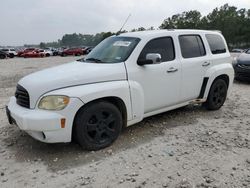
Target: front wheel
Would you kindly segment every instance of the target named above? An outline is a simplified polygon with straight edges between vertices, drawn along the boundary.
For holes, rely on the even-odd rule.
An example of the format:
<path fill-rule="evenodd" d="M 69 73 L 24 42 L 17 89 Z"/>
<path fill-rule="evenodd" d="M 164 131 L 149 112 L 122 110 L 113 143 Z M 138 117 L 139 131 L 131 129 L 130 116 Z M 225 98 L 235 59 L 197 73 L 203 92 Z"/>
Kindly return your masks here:
<path fill-rule="evenodd" d="M 14 54 L 10 53 L 9 56 L 10 58 L 14 58 Z"/>
<path fill-rule="evenodd" d="M 106 147 L 112 144 L 118 137 L 121 131 L 122 127 L 122 116 L 120 112 L 116 106 L 110 103 L 103 101 L 99 101 L 101 102 L 96 102 L 88 105 L 81 109 L 77 115 L 74 124 L 74 130 L 73 135 L 76 140 L 84 149 L 89 150 L 98 150 Z"/>
<path fill-rule="evenodd" d="M 206 102 L 205 103 L 205 107 L 209 110 L 216 110 L 220 109 L 223 105 L 225 101 L 227 96 L 227 92 L 228 88 L 226 83 L 225 81 L 221 79 L 216 79 L 218 80 L 215 80 L 210 89 L 208 97 Z"/>

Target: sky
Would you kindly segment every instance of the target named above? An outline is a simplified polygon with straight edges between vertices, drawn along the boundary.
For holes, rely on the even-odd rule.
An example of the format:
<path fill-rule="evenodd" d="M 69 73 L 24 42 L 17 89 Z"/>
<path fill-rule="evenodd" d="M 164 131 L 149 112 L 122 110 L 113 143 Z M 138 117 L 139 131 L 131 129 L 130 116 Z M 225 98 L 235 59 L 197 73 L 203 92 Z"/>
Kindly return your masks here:
<path fill-rule="evenodd" d="M 140 27 L 148 28 L 153 26 L 157 29 L 166 18 L 178 13 L 191 10 L 199 10 L 204 16 L 214 9 L 227 3 L 236 7 L 250 9 L 250 0 L 163 0 L 2 0 L 0 7 L 0 46 L 7 45 L 16 46 L 26 44 L 38 44 L 41 42 L 52 42 L 62 38 L 64 34 L 76 33 L 89 34 L 95 34 L 99 32 L 117 32 L 121 27 L 130 13 L 131 15 L 124 29 L 129 30 Z"/>

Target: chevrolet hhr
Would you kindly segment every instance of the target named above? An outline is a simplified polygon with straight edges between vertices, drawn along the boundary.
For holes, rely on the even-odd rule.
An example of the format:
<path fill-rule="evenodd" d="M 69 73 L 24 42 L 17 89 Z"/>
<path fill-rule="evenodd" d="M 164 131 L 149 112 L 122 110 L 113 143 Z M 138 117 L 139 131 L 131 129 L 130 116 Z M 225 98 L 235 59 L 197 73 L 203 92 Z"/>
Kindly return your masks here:
<path fill-rule="evenodd" d="M 84 58 L 70 63 L 33 73 L 23 78 L 18 82 L 15 93 L 6 107 L 7 116 L 10 124 L 15 124 L 34 138 L 43 142 L 50 143 L 70 142 L 74 138 L 85 150 L 97 150 L 111 145 L 118 137 L 123 127 L 132 125 L 143 120 L 143 118 L 191 104 L 202 103 L 209 110 L 218 110 L 224 103 L 231 89 L 234 76 L 234 72 L 231 59 L 225 39 L 220 32 L 214 31 L 192 30 L 159 30 L 141 32 L 125 33 L 107 38 L 97 46 Z"/>

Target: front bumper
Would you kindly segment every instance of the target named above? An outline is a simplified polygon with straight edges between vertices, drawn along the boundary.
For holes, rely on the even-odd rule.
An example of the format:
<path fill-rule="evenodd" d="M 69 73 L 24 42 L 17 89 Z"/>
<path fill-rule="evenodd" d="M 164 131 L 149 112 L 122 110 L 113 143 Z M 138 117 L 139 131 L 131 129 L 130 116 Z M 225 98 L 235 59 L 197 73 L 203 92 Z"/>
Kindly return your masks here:
<path fill-rule="evenodd" d="M 29 109 L 19 106 L 16 102 L 16 97 L 11 97 L 10 101 L 6 109 L 7 116 L 10 124 L 15 124 L 22 130 L 26 132 L 34 138 L 40 141 L 48 143 L 69 142 L 71 141 L 71 135 L 74 117 L 78 110 L 83 104 L 79 99 L 75 98 L 72 99 L 67 107 L 61 111 L 49 111 L 37 109 Z M 66 123 L 64 129 L 61 125 L 61 119 L 66 119 Z"/>
<path fill-rule="evenodd" d="M 235 65 L 234 67 L 235 73 L 235 77 L 236 79 L 250 81 L 250 65 L 249 68 L 243 68 L 238 65 Z"/>

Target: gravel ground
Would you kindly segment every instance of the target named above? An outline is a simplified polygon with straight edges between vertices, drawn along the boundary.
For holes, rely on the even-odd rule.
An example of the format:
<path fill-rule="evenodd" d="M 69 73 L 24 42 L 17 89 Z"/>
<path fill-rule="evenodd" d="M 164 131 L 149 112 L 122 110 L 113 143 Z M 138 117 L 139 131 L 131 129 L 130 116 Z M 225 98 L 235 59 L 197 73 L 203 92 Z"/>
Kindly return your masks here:
<path fill-rule="evenodd" d="M 5 115 L 4 107 L 14 92 L 17 81 L 23 76 L 40 69 L 57 65 L 74 60 L 76 57 L 52 57 L 39 59 L 23 59 L 19 58 L 0 60 L 0 163 L 0 187 L 66 187 L 70 188 L 81 187 L 141 187 L 200 188 L 231 188 L 250 187 L 250 102 L 249 98 L 250 90 L 250 84 L 246 83 L 234 82 L 233 91 L 222 108 L 217 111 L 208 111 L 200 106 L 190 106 L 151 117 L 135 125 L 124 130 L 119 138 L 111 147 L 95 152 L 85 152 L 77 145 L 72 143 L 66 144 L 46 144 L 36 141 L 13 125 L 8 124 Z"/>

